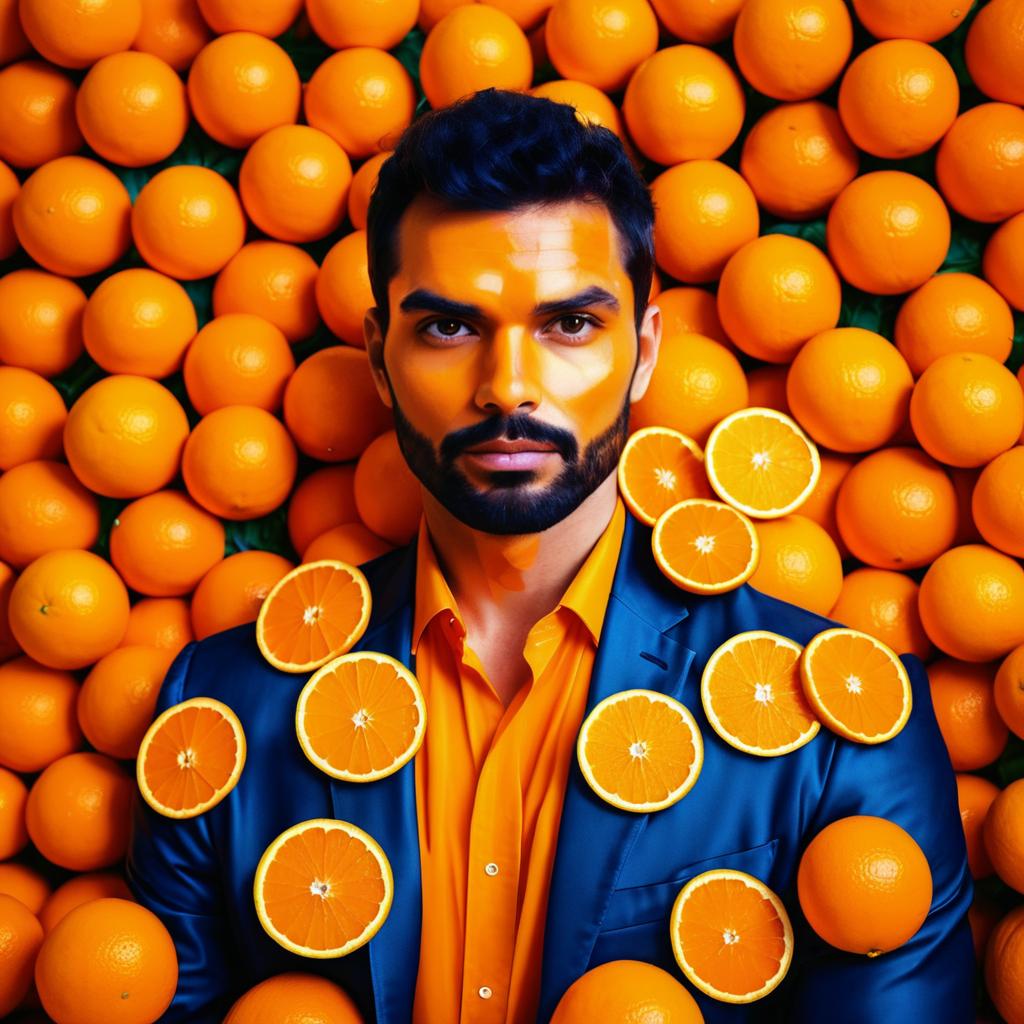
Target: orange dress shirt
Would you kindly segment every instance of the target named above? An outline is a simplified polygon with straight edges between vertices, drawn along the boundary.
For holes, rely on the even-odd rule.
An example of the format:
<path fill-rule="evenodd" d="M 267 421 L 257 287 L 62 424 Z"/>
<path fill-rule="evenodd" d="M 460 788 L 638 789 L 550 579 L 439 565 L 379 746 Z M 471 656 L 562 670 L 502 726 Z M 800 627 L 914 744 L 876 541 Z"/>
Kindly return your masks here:
<path fill-rule="evenodd" d="M 456 603 L 437 563 L 424 520 L 419 525 L 412 649 L 427 709 L 427 732 L 415 762 L 422 891 L 421 945 L 413 1014 L 415 1024 L 534 1024 L 538 1003 L 546 908 L 568 770 L 586 705 L 591 671 L 620 549 L 625 511 L 619 497 L 612 518 L 555 608 L 531 628 L 523 651 L 532 673 L 506 708 L 491 685 L 474 650 L 464 642 L 465 628 Z"/>

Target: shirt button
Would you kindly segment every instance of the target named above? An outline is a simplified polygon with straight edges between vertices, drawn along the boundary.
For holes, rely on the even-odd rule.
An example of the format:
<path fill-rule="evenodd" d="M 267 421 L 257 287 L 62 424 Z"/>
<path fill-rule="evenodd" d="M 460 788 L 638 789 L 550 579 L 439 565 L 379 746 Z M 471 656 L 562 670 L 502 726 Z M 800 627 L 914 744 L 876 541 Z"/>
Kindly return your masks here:
<path fill-rule="evenodd" d="M 487 875 L 494 876 L 498 874 L 499 870 L 498 866 L 495 862 L 491 862 L 486 864 L 484 869 Z"/>
<path fill-rule="evenodd" d="M 448 622 L 448 626 L 450 627 L 454 627 L 456 621 L 454 617 L 453 616 L 449 616 Z"/>
<path fill-rule="evenodd" d="M 492 989 L 486 985 L 482 986 L 478 989 L 478 994 L 481 998 L 486 999 L 491 998 L 492 994 Z"/>

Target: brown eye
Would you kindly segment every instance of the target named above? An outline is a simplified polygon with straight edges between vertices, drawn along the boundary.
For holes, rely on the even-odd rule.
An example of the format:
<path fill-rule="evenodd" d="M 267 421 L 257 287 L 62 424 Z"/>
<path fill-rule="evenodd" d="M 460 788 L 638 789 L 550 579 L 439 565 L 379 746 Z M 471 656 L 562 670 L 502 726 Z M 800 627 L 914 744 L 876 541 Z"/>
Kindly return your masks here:
<path fill-rule="evenodd" d="M 459 322 L 454 320 L 439 320 L 434 322 L 439 328 L 441 333 L 450 336 L 458 332 Z"/>
<path fill-rule="evenodd" d="M 579 332 L 587 323 L 586 319 L 578 315 L 570 315 L 562 319 L 563 325 L 567 323 L 575 323 L 575 329 L 571 328 L 567 329 L 567 333 L 574 334 Z"/>

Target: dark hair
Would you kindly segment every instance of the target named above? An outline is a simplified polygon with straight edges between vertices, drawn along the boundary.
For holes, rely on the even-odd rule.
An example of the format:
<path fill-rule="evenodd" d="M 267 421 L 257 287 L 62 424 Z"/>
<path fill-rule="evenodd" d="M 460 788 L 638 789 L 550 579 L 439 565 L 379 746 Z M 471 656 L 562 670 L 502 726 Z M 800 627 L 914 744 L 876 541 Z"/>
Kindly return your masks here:
<path fill-rule="evenodd" d="M 605 127 L 579 121 L 573 106 L 519 92 L 488 88 L 462 98 L 452 105 L 423 113 L 403 132 L 392 155 L 382 163 L 367 214 L 369 276 L 384 335 L 389 327 L 388 283 L 398 270 L 397 229 L 403 212 L 419 194 L 430 194 L 457 210 L 502 211 L 533 203 L 574 200 L 595 201 L 605 205 L 624 242 L 623 264 L 633 283 L 636 327 L 638 331 L 647 305 L 654 265 L 654 207 L 646 182 L 633 165 L 618 136 Z"/>

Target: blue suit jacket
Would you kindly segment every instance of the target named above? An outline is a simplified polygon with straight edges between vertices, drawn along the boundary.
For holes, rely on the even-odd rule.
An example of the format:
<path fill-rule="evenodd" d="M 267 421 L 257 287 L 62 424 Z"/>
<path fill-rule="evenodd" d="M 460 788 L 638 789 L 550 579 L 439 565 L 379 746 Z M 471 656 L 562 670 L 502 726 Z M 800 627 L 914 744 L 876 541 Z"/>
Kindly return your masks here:
<path fill-rule="evenodd" d="M 803 643 L 834 622 L 745 587 L 712 597 L 688 595 L 663 578 L 650 553 L 650 530 L 628 517 L 589 691 L 587 710 L 615 691 L 638 686 L 680 699 L 696 716 L 706 746 L 702 774 L 689 794 L 670 808 L 644 815 L 618 810 L 596 797 L 571 761 L 552 877 L 542 962 L 539 1022 L 547 1022 L 565 989 L 588 968 L 619 958 L 648 960 L 682 977 L 672 957 L 667 923 L 674 898 L 684 881 L 713 866 L 735 867 L 759 877 L 783 898 L 795 926 L 795 955 L 788 976 L 771 996 L 749 1005 L 720 1004 L 695 991 L 707 1022 L 773 1021 L 863 1024 L 898 1020 L 935 1024 L 973 1022 L 973 953 L 966 913 L 973 892 L 958 809 L 954 774 L 934 716 L 924 668 L 915 656 L 904 656 L 913 686 L 913 712 L 899 736 L 879 746 L 863 746 L 840 739 L 825 728 L 801 749 L 772 759 L 747 755 L 722 742 L 704 717 L 699 690 L 702 667 L 717 646 L 743 629 L 770 628 Z M 368 1024 L 407 1024 L 411 1019 L 422 913 L 413 761 L 386 779 L 363 785 L 332 780 L 306 761 L 294 734 L 294 705 L 306 677 L 280 673 L 262 660 L 250 624 L 189 644 L 169 668 L 156 711 L 201 694 L 221 699 L 237 712 L 248 738 L 248 760 L 236 789 L 219 805 L 197 818 L 181 821 L 160 817 L 137 797 L 127 877 L 136 897 L 161 917 L 174 937 L 181 967 L 177 994 L 163 1021 L 203 1024 L 217 1021 L 238 994 L 270 974 L 296 970 L 322 973 L 338 981 L 355 1000 Z M 341 960 L 306 960 L 285 951 L 263 933 L 252 904 L 254 870 L 264 849 L 285 827 L 315 816 L 353 821 L 379 840 L 392 865 L 396 889 L 390 915 L 371 942 Z M 932 908 L 921 930 L 903 947 L 874 959 L 843 953 L 822 943 L 801 918 L 795 883 L 800 854 L 813 836 L 834 819 L 861 813 L 888 817 L 909 831 L 926 853 L 935 883 Z M 358 648 L 387 652 L 415 669 L 410 652 L 416 542 L 364 565 L 373 593 L 372 618 Z"/>

